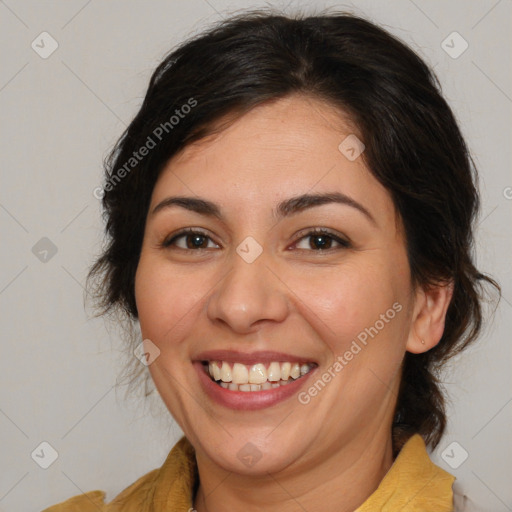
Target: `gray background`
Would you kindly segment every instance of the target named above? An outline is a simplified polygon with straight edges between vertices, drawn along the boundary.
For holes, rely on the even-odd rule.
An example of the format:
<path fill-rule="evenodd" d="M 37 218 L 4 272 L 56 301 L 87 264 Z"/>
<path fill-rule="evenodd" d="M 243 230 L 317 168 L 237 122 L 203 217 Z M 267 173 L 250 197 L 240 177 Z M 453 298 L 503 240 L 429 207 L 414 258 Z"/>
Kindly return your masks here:
<path fill-rule="evenodd" d="M 286 10 L 336 7 L 364 15 L 381 24 L 410 44 L 432 65 L 457 116 L 481 172 L 482 214 L 478 227 L 476 252 L 478 265 L 501 281 L 504 297 L 491 324 L 476 344 L 448 367 L 444 378 L 451 400 L 448 432 L 432 457 L 442 467 L 454 474 L 468 496 L 485 511 L 499 512 L 512 509 L 512 452 L 511 431 L 512 403 L 510 334 L 512 306 L 512 291 L 510 274 L 512 186 L 511 165 L 511 36 L 512 4 L 511 0 L 461 0 L 446 2 L 431 0 L 358 1 L 353 3 L 198 0 L 154 1 L 26 1 L 0 0 L 0 52 L 1 164 L 0 221 L 2 241 L 2 261 L 0 273 L 0 305 L 2 317 L 2 356 L 0 360 L 0 511 L 38 510 L 86 490 L 105 489 L 108 501 L 144 473 L 160 465 L 181 433 L 157 398 L 152 404 L 123 397 L 125 388 L 114 386 L 123 364 L 119 331 L 107 329 L 103 319 L 91 319 L 84 307 L 84 278 L 102 240 L 100 206 L 92 191 L 101 183 L 101 161 L 140 105 L 152 70 L 171 47 L 232 11 L 269 4 Z M 47 469 L 42 469 L 30 455 L 45 440 L 58 452 L 58 459 Z M 456 59 L 444 50 L 441 43 L 456 30 L 470 46 Z M 31 48 L 32 40 L 43 50 L 40 35 L 45 30 L 58 42 L 58 49 L 45 60 Z M 447 39 L 453 55 L 462 48 L 460 39 Z M 49 38 L 44 41 L 45 52 L 50 48 Z"/>

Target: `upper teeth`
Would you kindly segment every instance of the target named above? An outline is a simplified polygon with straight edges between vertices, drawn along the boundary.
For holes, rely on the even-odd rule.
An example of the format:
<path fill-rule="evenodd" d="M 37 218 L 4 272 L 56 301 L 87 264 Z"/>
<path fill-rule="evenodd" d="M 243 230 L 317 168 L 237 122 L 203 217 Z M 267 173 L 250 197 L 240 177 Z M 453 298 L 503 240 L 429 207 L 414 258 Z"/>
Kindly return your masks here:
<path fill-rule="evenodd" d="M 267 382 L 278 382 L 282 380 L 286 381 L 290 378 L 295 379 L 308 373 L 312 368 L 313 364 L 303 364 L 287 362 L 271 362 L 267 367 L 262 363 L 247 366 L 240 363 L 235 363 L 231 366 L 227 361 L 210 361 L 208 364 L 208 370 L 211 377 L 215 380 L 229 383 L 240 384 L 261 384 Z"/>

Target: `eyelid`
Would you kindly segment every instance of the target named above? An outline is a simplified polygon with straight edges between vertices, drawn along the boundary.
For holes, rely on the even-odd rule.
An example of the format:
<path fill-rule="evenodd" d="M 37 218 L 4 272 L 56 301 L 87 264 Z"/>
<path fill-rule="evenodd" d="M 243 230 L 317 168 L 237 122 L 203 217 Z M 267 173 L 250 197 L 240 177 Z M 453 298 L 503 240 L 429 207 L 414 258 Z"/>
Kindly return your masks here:
<path fill-rule="evenodd" d="M 328 228 L 316 227 L 309 227 L 301 230 L 294 236 L 295 240 L 291 243 L 292 247 L 305 238 L 321 235 L 325 235 L 331 238 L 343 248 L 348 248 L 353 246 L 347 237 L 339 233 Z M 208 250 L 208 248 L 186 249 L 176 246 L 175 241 L 190 234 L 200 234 L 218 246 L 220 245 L 207 231 L 201 228 L 189 227 L 181 229 L 174 233 L 168 236 L 159 244 L 161 248 L 165 249 L 173 246 L 177 249 L 188 251 L 198 252 Z M 303 249 L 296 249 L 300 251 L 315 252 L 328 252 L 341 248 L 339 247 L 337 247 L 326 249 L 320 249 L 316 251 Z"/>
<path fill-rule="evenodd" d="M 295 245 L 303 239 L 317 235 L 325 235 L 330 237 L 339 244 L 343 247 L 347 248 L 353 246 L 348 237 L 328 228 L 311 227 L 309 228 L 305 228 L 299 231 L 295 236 L 295 240 L 291 245 Z M 326 252 L 334 249 L 333 248 L 322 250 Z M 319 251 L 307 251 L 310 252 L 321 252 Z"/>
<path fill-rule="evenodd" d="M 219 245 L 207 231 L 201 228 L 191 227 L 180 229 L 173 233 L 165 237 L 159 245 L 164 249 L 173 246 L 178 249 L 187 250 L 193 250 L 191 249 L 185 249 L 175 246 L 174 242 L 178 239 L 185 236 L 189 234 L 199 234 L 211 240 L 214 244 Z M 194 251 L 199 251 L 202 249 L 197 249 Z"/>

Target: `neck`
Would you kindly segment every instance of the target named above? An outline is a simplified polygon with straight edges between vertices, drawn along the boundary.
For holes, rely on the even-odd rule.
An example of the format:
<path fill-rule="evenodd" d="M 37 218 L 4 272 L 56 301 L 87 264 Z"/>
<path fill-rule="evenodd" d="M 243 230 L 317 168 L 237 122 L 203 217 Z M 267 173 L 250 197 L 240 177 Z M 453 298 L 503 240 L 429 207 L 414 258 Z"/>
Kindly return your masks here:
<path fill-rule="evenodd" d="M 352 512 L 366 500 L 375 490 L 393 463 L 392 444 L 390 430 L 387 425 L 371 436 L 361 436 L 340 447 L 332 447 L 321 456 L 317 462 L 306 469 L 298 470 L 290 466 L 279 472 L 262 476 L 241 475 L 222 470 L 211 461 L 198 456 L 198 469 L 200 483 L 193 507 L 199 512 L 219 512 L 227 510 L 243 510 L 249 512 L 263 510 L 270 512 L 291 512 L 300 509 L 313 511 L 321 508 L 323 512 Z"/>

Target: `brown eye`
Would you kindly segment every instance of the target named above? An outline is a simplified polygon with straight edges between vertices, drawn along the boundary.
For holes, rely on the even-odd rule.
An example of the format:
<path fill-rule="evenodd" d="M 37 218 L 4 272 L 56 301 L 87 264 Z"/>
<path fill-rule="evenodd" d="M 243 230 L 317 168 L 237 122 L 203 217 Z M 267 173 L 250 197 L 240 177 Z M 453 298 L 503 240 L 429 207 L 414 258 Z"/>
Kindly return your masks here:
<path fill-rule="evenodd" d="M 333 250 L 350 247 L 350 243 L 342 238 L 328 231 L 319 229 L 310 231 L 300 238 L 298 242 L 294 246 L 301 250 L 312 250 L 317 252 L 325 250 Z M 303 244 L 302 248 L 299 244 Z M 335 245 L 333 248 L 333 242 Z"/>
<path fill-rule="evenodd" d="M 218 245 L 214 243 L 208 235 L 200 231 L 190 229 L 188 230 L 182 231 L 171 238 L 163 242 L 162 247 L 166 248 L 175 247 L 185 250 L 199 250 L 211 248 L 208 244 L 211 242 L 214 248 L 218 248 Z"/>

